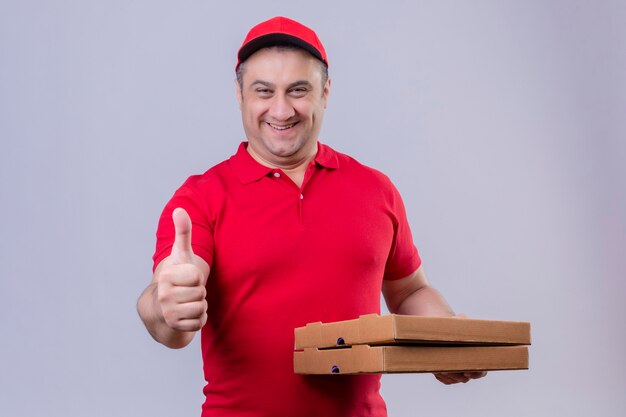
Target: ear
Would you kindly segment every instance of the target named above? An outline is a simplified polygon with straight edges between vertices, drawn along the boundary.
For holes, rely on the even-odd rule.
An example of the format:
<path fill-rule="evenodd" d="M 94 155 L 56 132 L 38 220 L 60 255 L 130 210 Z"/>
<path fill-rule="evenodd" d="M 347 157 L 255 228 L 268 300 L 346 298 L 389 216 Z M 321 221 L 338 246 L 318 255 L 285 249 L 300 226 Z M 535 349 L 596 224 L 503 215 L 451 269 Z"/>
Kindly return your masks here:
<path fill-rule="evenodd" d="M 324 108 L 327 108 L 327 104 L 330 91 L 331 83 L 331 81 L 330 76 L 326 81 L 325 85 L 324 86 L 323 92 Z"/>
<path fill-rule="evenodd" d="M 239 106 L 241 107 L 243 98 L 242 95 L 241 89 L 237 80 L 236 78 L 234 81 L 234 86 L 236 91 L 236 95 Z"/>

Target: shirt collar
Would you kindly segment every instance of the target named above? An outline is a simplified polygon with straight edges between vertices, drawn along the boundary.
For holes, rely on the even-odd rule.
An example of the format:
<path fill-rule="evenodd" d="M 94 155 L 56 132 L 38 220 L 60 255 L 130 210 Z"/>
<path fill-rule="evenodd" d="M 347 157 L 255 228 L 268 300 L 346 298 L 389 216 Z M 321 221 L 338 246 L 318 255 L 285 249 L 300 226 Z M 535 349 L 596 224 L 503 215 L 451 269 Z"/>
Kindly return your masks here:
<path fill-rule="evenodd" d="M 235 155 L 231 156 L 228 161 L 238 179 L 245 184 L 254 182 L 271 173 L 275 169 L 262 165 L 254 160 L 247 150 L 248 142 L 241 142 Z M 338 168 L 338 159 L 335 151 L 328 146 L 318 142 L 318 151 L 314 160 L 318 166 L 329 169 L 334 169 Z"/>
<path fill-rule="evenodd" d="M 319 142 L 318 143 L 318 151 L 315 158 L 315 162 L 319 165 L 328 169 L 338 169 L 338 160 L 336 152 L 328 146 Z"/>

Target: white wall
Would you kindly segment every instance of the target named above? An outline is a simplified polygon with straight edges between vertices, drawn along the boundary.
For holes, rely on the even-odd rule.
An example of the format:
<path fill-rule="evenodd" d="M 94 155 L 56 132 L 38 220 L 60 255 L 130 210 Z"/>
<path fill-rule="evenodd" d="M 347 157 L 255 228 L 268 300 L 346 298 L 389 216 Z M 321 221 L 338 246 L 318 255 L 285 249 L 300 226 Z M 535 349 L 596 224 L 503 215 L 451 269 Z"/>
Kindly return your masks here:
<path fill-rule="evenodd" d="M 533 339 L 530 371 L 492 373 L 488 378 L 461 386 L 443 386 L 429 375 L 392 375 L 383 377 L 383 390 L 391 416 L 529 416 L 625 416 L 624 299 L 626 292 L 626 4 L 618 1 L 395 1 L 391 2 L 329 1 L 301 4 L 292 1 L 240 2 L 178 1 L 0 1 L 0 416 L 158 416 L 199 414 L 202 381 L 199 345 L 173 352 L 151 341 L 135 313 L 134 301 L 149 281 L 156 221 L 163 205 L 180 182 L 231 155 L 243 137 L 232 82 L 236 51 L 249 26 L 280 13 L 300 20 L 316 29 L 328 49 L 333 87 L 322 136 L 323 141 L 387 173 L 402 192 L 428 276 L 457 310 L 474 317 L 532 321 Z"/>

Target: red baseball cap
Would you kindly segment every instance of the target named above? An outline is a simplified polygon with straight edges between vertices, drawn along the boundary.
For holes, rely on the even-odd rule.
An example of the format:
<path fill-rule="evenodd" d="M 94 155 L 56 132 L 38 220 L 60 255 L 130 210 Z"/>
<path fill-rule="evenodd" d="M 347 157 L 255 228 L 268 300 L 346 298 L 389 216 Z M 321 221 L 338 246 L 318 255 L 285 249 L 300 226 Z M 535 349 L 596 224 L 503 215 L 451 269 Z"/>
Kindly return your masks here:
<path fill-rule="evenodd" d="M 240 64 L 260 49 L 279 43 L 285 42 L 301 48 L 307 51 L 320 60 L 328 67 L 328 62 L 325 50 L 321 42 L 314 31 L 300 23 L 291 19 L 282 16 L 278 16 L 254 26 L 248 33 L 243 43 L 238 52 L 238 59 L 235 70 L 237 70 Z"/>

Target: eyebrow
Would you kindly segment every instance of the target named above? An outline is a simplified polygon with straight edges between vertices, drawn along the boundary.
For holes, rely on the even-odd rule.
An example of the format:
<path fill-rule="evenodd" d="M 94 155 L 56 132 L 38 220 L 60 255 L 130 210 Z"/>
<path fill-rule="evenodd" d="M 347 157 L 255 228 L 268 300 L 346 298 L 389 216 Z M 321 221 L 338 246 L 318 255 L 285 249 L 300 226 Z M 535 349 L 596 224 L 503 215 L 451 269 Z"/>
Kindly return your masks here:
<path fill-rule="evenodd" d="M 291 83 L 287 86 L 287 90 L 295 87 L 300 86 L 312 87 L 312 85 L 309 81 L 305 80 L 298 80 L 296 81 Z M 251 88 L 258 84 L 259 84 L 272 89 L 275 89 L 276 85 L 268 81 L 258 80 L 253 81 L 250 86 Z"/>
<path fill-rule="evenodd" d="M 254 85 L 260 84 L 269 88 L 273 88 L 276 87 L 272 83 L 261 80 L 256 80 L 250 84 L 251 89 Z"/>

